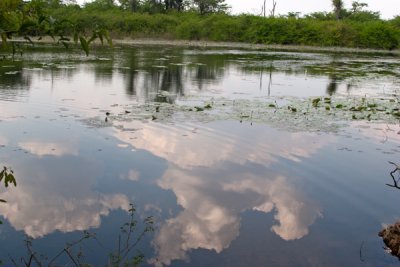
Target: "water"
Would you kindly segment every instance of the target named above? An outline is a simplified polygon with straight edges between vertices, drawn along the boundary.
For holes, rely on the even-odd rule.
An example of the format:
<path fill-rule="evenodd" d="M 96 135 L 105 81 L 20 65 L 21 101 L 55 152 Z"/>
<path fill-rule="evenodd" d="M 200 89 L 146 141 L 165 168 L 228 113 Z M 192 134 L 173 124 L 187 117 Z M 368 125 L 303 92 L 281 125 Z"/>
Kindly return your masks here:
<path fill-rule="evenodd" d="M 79 50 L 66 52 L 60 48 L 38 47 L 29 51 L 21 59 L 0 61 L 0 166 L 9 166 L 14 170 L 18 185 L 0 191 L 7 204 L 1 204 L 0 257 L 6 266 L 12 265 L 11 258 L 20 265 L 22 256 L 28 261 L 33 252 L 38 261 L 49 263 L 68 244 L 81 239 L 84 230 L 97 235 L 74 245 L 70 253 L 77 262 L 77 253 L 82 250 L 81 262 L 88 262 L 97 266 L 106 266 L 109 254 L 118 250 L 121 225 L 129 221 L 129 203 L 135 204 L 138 227 L 133 234 L 135 239 L 144 228 L 143 219 L 154 215 L 155 231 L 145 235 L 135 247 L 145 254 L 143 265 L 208 266 L 396 266 L 398 260 L 386 253 L 378 234 L 383 224 L 393 224 L 399 216 L 398 210 L 399 190 L 385 185 L 391 182 L 390 172 L 394 167 L 387 162 L 397 160 L 400 150 L 399 125 L 383 121 L 340 120 L 333 128 L 292 127 L 300 117 L 281 116 L 274 120 L 253 120 L 254 102 L 261 101 L 282 104 L 294 99 L 302 100 L 322 96 L 354 98 L 385 98 L 397 93 L 400 79 L 398 58 L 378 55 L 353 55 L 228 50 L 214 49 L 208 50 L 171 47 L 117 47 L 113 50 L 97 49 L 86 59 Z M 221 107 L 246 104 L 249 115 L 238 118 L 226 114 L 222 117 L 218 108 L 197 112 L 186 107 L 203 107 L 208 103 Z M 58 266 L 75 266 L 69 255 L 65 252 L 53 262 Z M 32 245 L 27 247 L 24 239 L 32 238 Z"/>

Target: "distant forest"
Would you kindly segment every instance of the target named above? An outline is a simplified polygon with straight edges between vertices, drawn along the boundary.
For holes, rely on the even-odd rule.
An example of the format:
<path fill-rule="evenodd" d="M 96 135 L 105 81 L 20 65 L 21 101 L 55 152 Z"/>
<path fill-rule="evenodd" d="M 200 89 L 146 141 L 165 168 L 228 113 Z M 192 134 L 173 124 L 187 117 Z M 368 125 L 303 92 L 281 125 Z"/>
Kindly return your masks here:
<path fill-rule="evenodd" d="M 0 0 L 0 31 L 3 49 L 15 37 L 24 37 L 28 43 L 43 36 L 51 36 L 58 42 L 68 46 L 74 41 L 81 44 L 85 51 L 93 40 L 107 41 L 111 43 L 111 39 L 120 38 L 149 38 L 239 42 L 265 44 L 299 45 L 341 47 L 368 48 L 392 50 L 400 48 L 400 15 L 388 21 L 381 19 L 379 12 L 367 11 L 367 4 L 355 1 L 349 9 L 345 9 L 342 0 L 332 0 L 332 12 L 318 12 L 304 15 L 294 12 L 277 16 L 273 8 L 264 7 L 264 11 L 257 16 L 248 14 L 236 15 L 229 14 L 229 8 L 223 0 L 95 0 L 80 7 L 74 0 Z"/>

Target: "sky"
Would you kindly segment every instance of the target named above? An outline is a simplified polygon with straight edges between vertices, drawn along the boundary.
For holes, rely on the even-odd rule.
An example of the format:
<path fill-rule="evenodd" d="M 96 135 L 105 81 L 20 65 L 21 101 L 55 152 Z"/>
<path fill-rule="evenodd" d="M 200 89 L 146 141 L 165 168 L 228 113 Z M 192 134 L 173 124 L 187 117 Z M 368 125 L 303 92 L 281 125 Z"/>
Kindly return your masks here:
<path fill-rule="evenodd" d="M 332 0 L 308 0 L 304 1 L 296 0 L 275 0 L 277 4 L 276 7 L 276 14 L 286 14 L 289 12 L 301 12 L 302 15 L 318 11 L 332 11 Z M 368 5 L 367 10 L 375 11 L 379 11 L 383 19 L 388 19 L 392 18 L 396 15 L 400 15 L 400 0 L 360 0 L 359 2 L 367 3 Z M 260 14 L 264 0 L 226 0 L 226 3 L 232 7 L 231 12 L 234 14 L 245 13 Z M 353 0 L 344 0 L 345 6 L 346 8 L 350 8 Z M 271 10 L 273 0 L 267 0 L 267 11 Z"/>
<path fill-rule="evenodd" d="M 307 0 L 303 1 L 297 0 L 274 0 L 277 2 L 276 9 L 276 14 L 286 14 L 289 12 L 301 12 L 301 15 L 319 11 L 331 11 L 332 9 L 331 0 Z M 400 0 L 359 0 L 359 2 L 367 3 L 368 5 L 367 9 L 373 11 L 378 11 L 381 13 L 381 17 L 385 19 L 390 19 L 397 15 L 400 15 Z M 261 14 L 261 7 L 263 4 L 264 0 L 226 0 L 226 2 L 231 8 L 231 13 L 236 14 L 244 13 Z M 346 8 L 350 8 L 351 4 L 354 0 L 344 0 Z M 267 0 L 267 12 L 272 8 L 272 0 Z M 89 2 L 92 0 L 76 0 L 80 5 L 84 2 Z"/>

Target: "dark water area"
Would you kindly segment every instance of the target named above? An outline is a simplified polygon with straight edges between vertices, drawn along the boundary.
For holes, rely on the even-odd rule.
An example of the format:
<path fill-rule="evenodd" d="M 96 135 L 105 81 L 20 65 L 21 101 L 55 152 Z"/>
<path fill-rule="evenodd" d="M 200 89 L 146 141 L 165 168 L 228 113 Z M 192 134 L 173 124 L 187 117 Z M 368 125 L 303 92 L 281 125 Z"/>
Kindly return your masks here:
<path fill-rule="evenodd" d="M 389 161 L 398 162 L 400 151 L 400 124 L 383 121 L 351 120 L 342 121 L 332 130 L 310 130 L 306 127 L 290 128 L 294 120 L 283 116 L 273 123 L 242 120 L 227 116 L 221 118 L 216 110 L 183 112 L 179 108 L 221 101 L 235 105 L 244 99 L 252 110 L 251 101 L 271 101 L 282 106 L 289 98 L 302 100 L 317 97 L 372 98 L 397 97 L 400 81 L 400 63 L 399 58 L 379 55 L 334 54 L 165 47 L 126 47 L 110 49 L 94 49 L 91 56 L 85 58 L 81 51 L 66 51 L 59 48 L 39 47 L 29 49 L 24 56 L 0 61 L 0 166 L 12 167 L 18 183 L 16 187 L 0 188 L 0 198 L 8 201 L 0 204 L 0 258 L 5 266 L 12 266 L 12 260 L 23 266 L 22 256 L 27 262 L 33 253 L 38 260 L 47 263 L 68 245 L 80 239 L 86 230 L 96 237 L 83 240 L 69 251 L 78 261 L 107 267 L 110 253 L 118 250 L 121 225 L 129 221 L 129 203 L 135 204 L 137 225 L 132 238 L 136 238 L 145 227 L 143 219 L 153 215 L 155 232 L 148 232 L 132 250 L 144 252 L 143 266 L 398 266 L 398 260 L 386 252 L 378 233 L 384 225 L 394 223 L 399 217 L 400 190 L 386 185 L 391 182 L 390 172 L 393 168 Z M 67 252 L 54 260 L 54 266 L 77 266 Z M 168 119 L 159 119 L 167 112 Z"/>

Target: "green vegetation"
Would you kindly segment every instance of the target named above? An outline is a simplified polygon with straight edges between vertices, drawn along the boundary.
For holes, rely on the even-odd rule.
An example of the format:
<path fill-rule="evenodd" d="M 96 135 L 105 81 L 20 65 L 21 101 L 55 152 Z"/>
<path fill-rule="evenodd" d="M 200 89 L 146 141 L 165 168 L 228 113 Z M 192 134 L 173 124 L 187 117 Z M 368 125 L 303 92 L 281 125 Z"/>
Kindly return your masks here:
<path fill-rule="evenodd" d="M 142 220 L 137 219 L 136 209 L 133 204 L 130 204 L 129 213 L 129 220 L 120 227 L 120 232 L 118 236 L 118 249 L 110 253 L 108 261 L 107 266 L 117 267 L 128 266 L 138 266 L 146 261 L 146 257 L 138 248 L 142 239 L 147 235 L 154 232 L 154 220 L 152 216 L 148 216 Z M 85 250 L 83 245 L 91 240 L 101 244 L 95 233 L 84 230 L 81 237 L 74 241 L 66 243 L 54 256 L 50 255 L 44 255 L 37 251 L 35 251 L 33 238 L 27 236 L 24 242 L 27 255 L 17 260 L 9 256 L 10 261 L 9 263 L 18 266 L 17 262 L 23 262 L 26 267 L 35 266 L 95 266 L 85 261 Z"/>
<path fill-rule="evenodd" d="M 9 169 L 11 168 L 3 167 L 3 169 L 0 173 L 0 183 L 4 181 L 4 185 L 6 188 L 10 185 L 8 184 L 14 184 L 15 187 L 16 185 L 16 180 L 14 176 L 13 170 Z M 5 203 L 7 202 L 3 199 L 0 199 L 0 203 Z M 2 224 L 2 222 L 0 219 L 0 224 Z"/>
<path fill-rule="evenodd" d="M 89 44 L 98 38 L 103 43 L 104 38 L 111 45 L 111 39 L 106 29 L 98 25 L 91 24 L 91 26 L 73 24 L 73 21 L 68 19 L 53 17 L 51 13 L 53 9 L 64 8 L 68 8 L 67 4 L 62 6 L 58 0 L 33 0 L 29 1 L 17 0 L 2 0 L 0 3 L 0 25 L 1 49 L 5 50 L 9 48 L 9 40 L 16 36 L 22 37 L 28 42 L 33 44 L 32 38 L 35 37 L 39 40 L 44 36 L 49 36 L 58 43 L 62 44 L 68 48 L 72 37 L 75 44 L 79 41 L 82 48 L 88 56 L 89 52 Z M 21 51 L 18 43 L 11 42 L 12 55 Z"/>
<path fill-rule="evenodd" d="M 95 39 L 110 41 L 108 31 L 115 38 L 135 38 L 139 37 L 196 40 L 240 42 L 266 44 L 354 47 L 359 48 L 392 49 L 400 49 L 400 16 L 390 20 L 381 20 L 378 12 L 364 10 L 367 4 L 354 1 L 350 10 L 344 9 L 342 1 L 333 1 L 333 12 L 318 12 L 299 17 L 298 13 L 291 13 L 285 16 L 278 16 L 262 17 L 251 15 L 245 15 L 233 16 L 226 13 L 227 7 L 223 0 L 194 0 L 190 1 L 176 0 L 157 1 L 153 0 L 120 0 L 116 3 L 112 0 L 96 0 L 81 7 L 75 4 L 66 4 L 59 0 L 33 0 L 26 2 L 19 0 L 2 0 L 0 4 L 0 32 L 3 43 L 13 36 L 25 37 L 29 43 L 31 37 L 50 36 L 67 47 L 73 40 L 77 43 L 88 53 L 88 46 Z"/>

